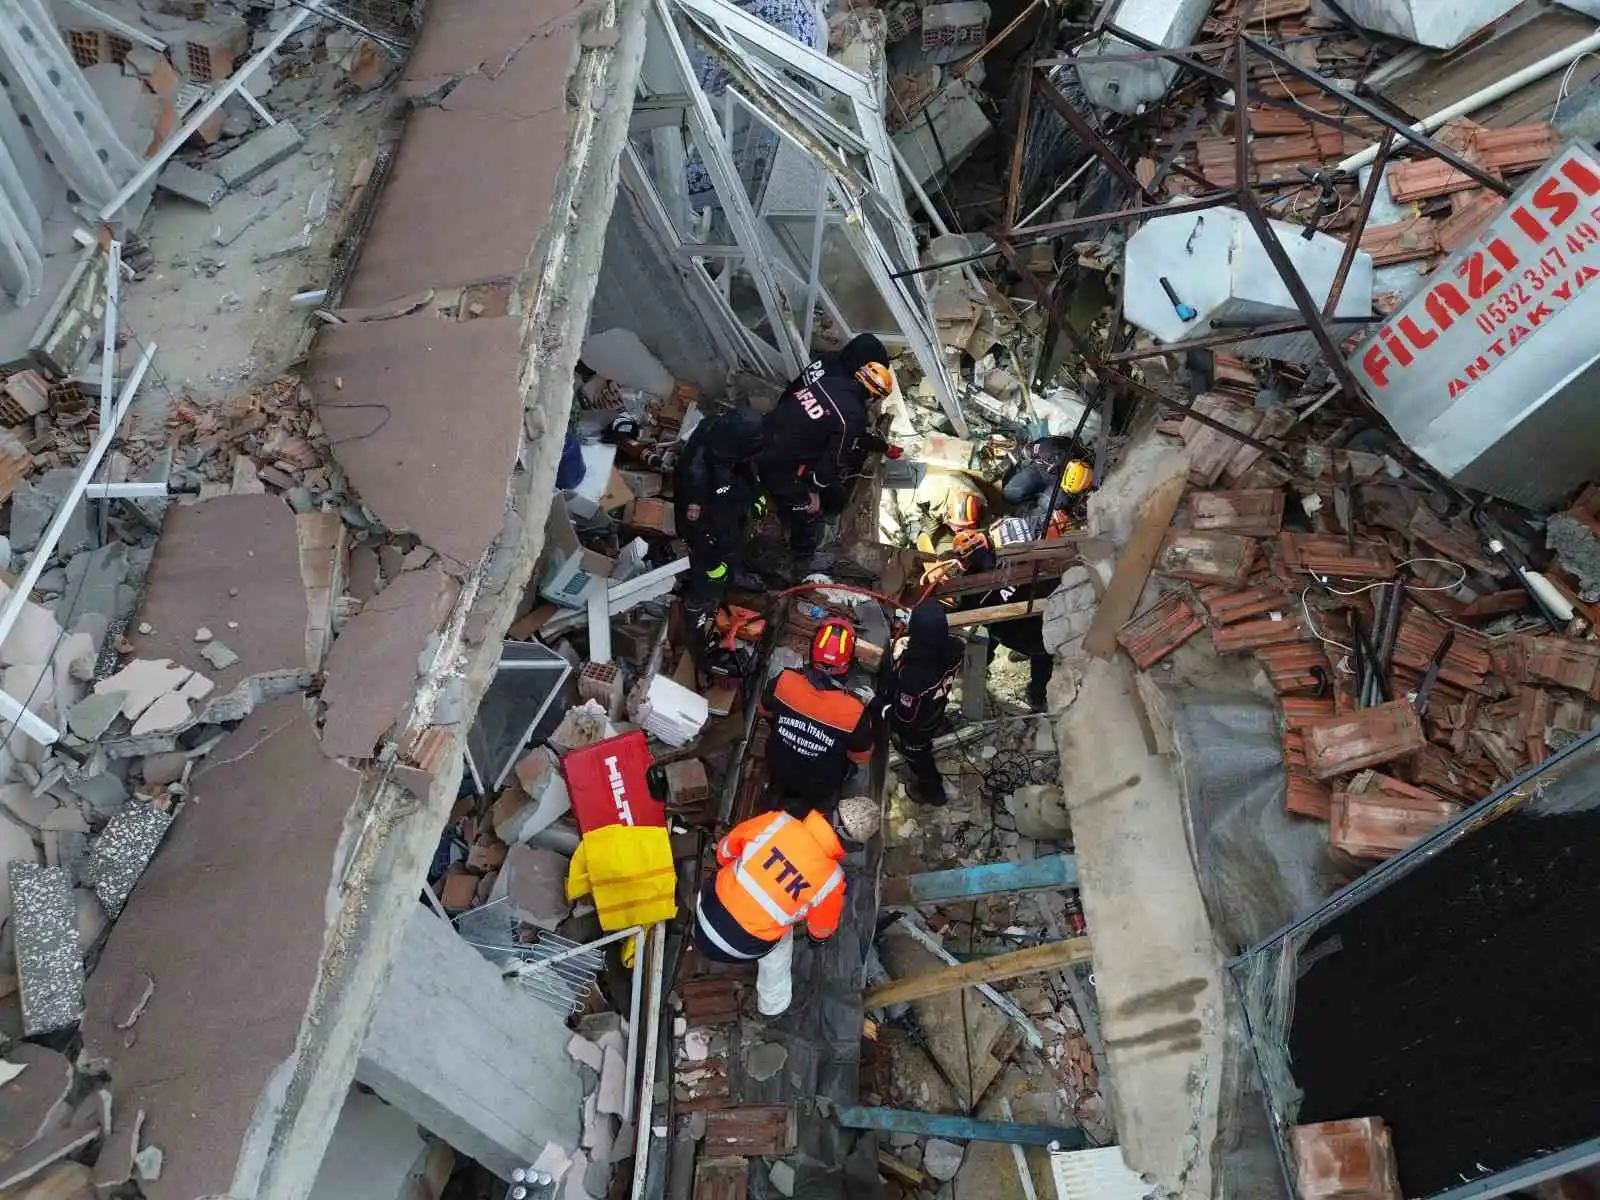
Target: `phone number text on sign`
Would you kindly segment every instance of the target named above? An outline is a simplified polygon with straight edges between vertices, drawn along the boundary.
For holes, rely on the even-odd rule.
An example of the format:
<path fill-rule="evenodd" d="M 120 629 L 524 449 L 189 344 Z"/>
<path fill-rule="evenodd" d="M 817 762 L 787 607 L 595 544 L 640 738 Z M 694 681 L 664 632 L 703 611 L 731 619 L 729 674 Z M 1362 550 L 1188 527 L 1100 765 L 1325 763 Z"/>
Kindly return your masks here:
<path fill-rule="evenodd" d="M 1444 388 L 1452 400 L 1483 377 L 1600 275 L 1600 172 L 1586 159 L 1570 151 L 1545 168 L 1538 183 L 1506 213 L 1498 215 L 1475 247 L 1435 273 L 1441 277 L 1421 296 L 1411 301 L 1360 350 L 1354 363 L 1375 399 L 1398 385 Z"/>

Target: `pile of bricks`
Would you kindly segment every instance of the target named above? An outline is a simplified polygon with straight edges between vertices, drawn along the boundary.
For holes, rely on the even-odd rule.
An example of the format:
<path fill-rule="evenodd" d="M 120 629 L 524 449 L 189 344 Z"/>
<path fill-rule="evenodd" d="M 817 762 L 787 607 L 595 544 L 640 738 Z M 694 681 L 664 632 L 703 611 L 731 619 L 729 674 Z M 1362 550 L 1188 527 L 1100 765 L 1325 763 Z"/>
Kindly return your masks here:
<path fill-rule="evenodd" d="M 1312 444 L 1298 450 L 1306 469 L 1292 475 L 1280 461 L 1189 418 L 1164 427 L 1188 443 L 1190 489 L 1153 563 L 1163 594 L 1122 628 L 1117 640 L 1141 670 L 1150 669 L 1206 629 L 1217 656 L 1252 656 L 1282 710 L 1286 811 L 1328 824 L 1330 846 L 1355 860 L 1387 859 L 1600 722 L 1600 642 L 1592 639 L 1600 608 L 1583 602 L 1580 582 L 1553 559 L 1544 573 L 1573 604 L 1579 618 L 1559 633 L 1537 618 L 1510 566 L 1485 550 L 1485 540 L 1464 512 L 1452 512 L 1389 465 L 1399 459 Z M 1276 443 L 1286 427 L 1268 410 L 1220 389 L 1195 406 L 1229 426 Z M 1600 486 L 1590 486 L 1565 515 L 1581 529 L 1600 534 Z M 1494 510 L 1512 527 L 1528 531 L 1508 507 Z M 1218 380 L 1237 378 L 1241 364 L 1225 364 Z M 1382 617 L 1399 603 L 1387 637 Z M 1377 661 L 1359 680 L 1355 669 L 1370 658 Z"/>

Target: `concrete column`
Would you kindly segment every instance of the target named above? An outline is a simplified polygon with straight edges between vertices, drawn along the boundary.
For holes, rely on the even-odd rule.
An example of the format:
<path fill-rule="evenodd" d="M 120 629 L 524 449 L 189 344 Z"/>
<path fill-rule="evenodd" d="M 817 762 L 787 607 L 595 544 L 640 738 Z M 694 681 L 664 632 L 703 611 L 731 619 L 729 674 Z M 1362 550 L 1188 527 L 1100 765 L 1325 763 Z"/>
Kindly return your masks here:
<path fill-rule="evenodd" d="M 516 1166 L 532 1163 L 548 1141 L 572 1149 L 578 1142 L 583 1094 L 577 1069 L 564 1051 L 570 1035 L 558 1013 L 532 998 L 518 983 L 501 979 L 499 971 L 435 915 L 419 905 L 412 915 L 360 1055 L 355 1078 L 448 1144 L 505 1179 Z"/>

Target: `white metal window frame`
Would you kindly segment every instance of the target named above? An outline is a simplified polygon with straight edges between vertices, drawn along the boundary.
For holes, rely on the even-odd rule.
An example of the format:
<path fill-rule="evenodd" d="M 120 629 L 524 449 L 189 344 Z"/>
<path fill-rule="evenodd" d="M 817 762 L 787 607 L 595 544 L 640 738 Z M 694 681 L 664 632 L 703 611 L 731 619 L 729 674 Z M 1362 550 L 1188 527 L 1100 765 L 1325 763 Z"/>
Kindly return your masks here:
<path fill-rule="evenodd" d="M 683 276 L 716 341 L 738 363 L 771 377 L 793 377 L 812 357 L 814 318 L 818 305 L 847 337 L 855 332 L 821 279 L 821 260 L 828 226 L 839 228 L 900 331 L 900 339 L 910 348 L 959 434 L 967 433 L 920 275 L 896 280 L 895 273 L 917 263 L 916 244 L 881 106 L 868 79 L 723 0 L 653 0 L 648 39 L 658 53 L 647 52 L 631 137 L 652 130 L 652 153 L 660 153 L 656 134 L 674 134 L 685 125 L 721 203 L 735 245 L 699 245 L 686 237 L 682 210 L 674 221 L 670 181 L 653 175 L 631 140 L 622 157 L 622 179 L 668 257 Z M 793 263 L 747 191 L 732 154 L 733 118 L 742 110 L 820 167 L 808 262 Z M 737 70 L 722 99 L 722 115 L 700 87 L 688 47 L 688 37 Z M 731 305 L 731 284 L 736 268 L 750 277 L 774 340 L 766 340 L 741 321 Z M 793 81 L 791 74 L 847 100 L 854 131 Z M 672 157 L 658 168 L 671 173 L 679 160 Z"/>

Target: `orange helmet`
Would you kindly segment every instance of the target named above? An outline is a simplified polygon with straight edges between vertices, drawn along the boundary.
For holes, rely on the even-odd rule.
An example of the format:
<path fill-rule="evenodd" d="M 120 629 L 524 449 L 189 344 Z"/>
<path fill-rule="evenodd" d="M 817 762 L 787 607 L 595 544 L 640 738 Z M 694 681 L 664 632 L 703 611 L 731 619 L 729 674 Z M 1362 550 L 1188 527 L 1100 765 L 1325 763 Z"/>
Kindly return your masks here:
<path fill-rule="evenodd" d="M 982 519 L 982 501 L 976 493 L 968 491 L 954 491 L 949 495 L 946 505 L 946 521 L 952 529 L 958 531 L 976 528 Z"/>
<path fill-rule="evenodd" d="M 953 548 L 956 555 L 959 559 L 966 559 L 979 550 L 988 549 L 990 545 L 989 537 L 981 531 L 974 529 L 957 531 L 953 540 Z"/>
<path fill-rule="evenodd" d="M 847 622 L 829 618 L 818 628 L 810 646 L 810 661 L 812 665 L 838 677 L 847 673 L 853 660 L 856 641 L 856 632 Z"/>
<path fill-rule="evenodd" d="M 855 377 L 866 389 L 873 398 L 887 397 L 895 388 L 895 377 L 889 366 L 876 362 L 868 362 L 855 372 Z"/>

